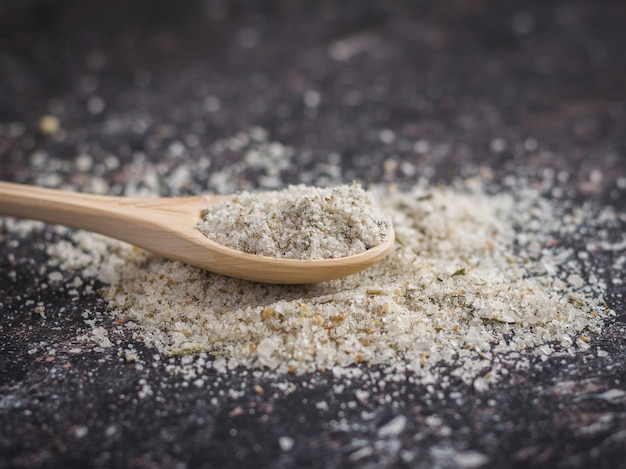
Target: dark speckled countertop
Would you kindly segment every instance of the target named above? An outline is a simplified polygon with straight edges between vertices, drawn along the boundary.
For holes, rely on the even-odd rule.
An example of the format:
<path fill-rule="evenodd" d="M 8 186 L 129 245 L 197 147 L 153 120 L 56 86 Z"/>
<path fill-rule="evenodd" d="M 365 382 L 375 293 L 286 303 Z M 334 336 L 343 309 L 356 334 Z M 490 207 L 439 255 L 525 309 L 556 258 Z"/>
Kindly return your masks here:
<path fill-rule="evenodd" d="M 122 170 L 140 155 L 148 162 L 171 161 L 171 143 L 182 139 L 194 153 L 213 141 L 256 125 L 267 129 L 272 139 L 299 149 L 300 164 L 281 173 L 284 182 L 295 181 L 331 153 L 339 155 L 346 180 L 384 181 L 390 177 L 384 170 L 386 160 L 411 161 L 418 170 L 443 183 L 491 168 L 496 183 L 511 175 L 539 178 L 556 174 L 568 198 L 613 206 L 622 214 L 626 209 L 626 3 L 619 1 L 376 1 L 234 1 L 10 0 L 0 4 L 0 179 L 33 183 L 60 169 L 36 166 L 37 151 L 69 161 L 86 151 L 98 165 L 114 154 Z M 454 380 L 446 391 L 400 382 L 387 385 L 381 398 L 360 403 L 353 395 L 365 385 L 357 379 L 341 381 L 343 393 L 335 393 L 338 380 L 328 373 L 289 377 L 295 388 L 284 390 L 281 379 L 260 378 L 246 371 L 214 376 L 209 390 L 194 388 L 149 359 L 154 352 L 136 345 L 147 366 L 138 368 L 121 359 L 114 349 L 76 354 L 77 336 L 88 330 L 82 314 L 107 310 L 96 293 L 73 298 L 61 291 L 44 287 L 45 242 L 56 234 L 46 230 L 17 245 L 0 231 L 0 468 L 74 467 L 191 468 L 208 467 L 387 467 L 460 468 L 485 467 L 626 468 L 626 316 L 624 283 L 609 280 L 624 273 L 610 270 L 624 248 L 596 254 L 593 265 L 609 282 L 606 300 L 615 313 L 601 334 L 591 337 L 590 349 L 571 358 L 544 361 L 534 358 L 529 369 L 519 370 L 483 393 Z M 63 131 L 54 138 L 41 133 L 41 116 L 58 115 Z M 243 156 L 234 151 L 213 162 L 215 168 L 225 167 Z M 83 174 L 64 174 L 56 183 L 81 184 Z M 404 416 L 402 429 L 390 440 L 381 427 L 392 433 L 397 416 Z M 45 304 L 46 319 L 32 312 L 32 304 Z M 410 183 L 415 176 L 397 173 L 395 180 Z M 417 153 L 413 142 L 420 142 L 429 150 Z M 53 344 L 57 352 L 52 358 L 45 350 Z M 147 384 L 153 392 L 141 394 Z"/>

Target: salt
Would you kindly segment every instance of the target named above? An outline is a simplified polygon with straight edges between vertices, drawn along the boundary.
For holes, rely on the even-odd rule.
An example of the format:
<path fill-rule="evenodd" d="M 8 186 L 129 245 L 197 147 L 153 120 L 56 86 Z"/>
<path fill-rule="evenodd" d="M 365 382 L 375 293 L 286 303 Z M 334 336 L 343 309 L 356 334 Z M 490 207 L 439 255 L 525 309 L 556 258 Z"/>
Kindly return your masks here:
<path fill-rule="evenodd" d="M 266 256 L 299 259 L 316 259 L 344 257 L 365 251 L 385 240 L 392 222 L 377 206 L 372 196 L 358 185 L 354 184 L 325 189 L 300 185 L 274 192 L 253 193 L 244 192 L 207 209 L 198 225 L 199 230 L 209 238 L 219 243 L 244 252 Z"/>
<path fill-rule="evenodd" d="M 572 355 L 588 348 L 610 313 L 602 298 L 610 284 L 604 272 L 590 261 L 597 250 L 614 254 L 614 278 L 621 278 L 626 262 L 623 237 L 607 235 L 626 218 L 610 210 L 600 212 L 590 204 L 569 208 L 565 202 L 544 197 L 527 178 L 506 177 L 503 192 L 487 192 L 481 178 L 461 180 L 449 186 L 433 186 L 427 181 L 433 167 L 420 168 L 421 181 L 401 191 L 382 185 L 368 187 L 373 203 L 388 215 L 396 230 L 396 246 L 387 259 L 365 271 L 343 279 L 312 285 L 263 285 L 227 278 L 154 256 L 124 244 L 90 233 L 69 230 L 57 233 L 61 239 L 49 242 L 47 273 L 73 296 L 102 292 L 109 301 L 110 314 L 142 344 L 155 350 L 156 357 L 181 356 L 179 365 L 161 364 L 171 373 L 181 373 L 192 384 L 205 379 L 205 368 L 219 373 L 245 373 L 246 368 L 275 375 L 326 370 L 348 387 L 351 380 L 371 380 L 372 390 L 357 394 L 347 407 L 378 402 L 385 384 L 407 379 L 412 383 L 430 384 L 429 396 L 451 376 L 482 392 L 503 377 L 507 368 L 512 372 L 529 370 L 536 359 L 555 360 L 563 350 Z M 103 167 L 110 171 L 128 171 L 132 175 L 123 188 L 124 194 L 151 196 L 191 189 L 198 170 L 205 180 L 200 188 L 216 193 L 248 189 L 256 183 L 284 186 L 284 172 L 301 158 L 293 148 L 268 140 L 267 131 L 259 128 L 213 143 L 209 155 L 193 161 L 185 151 L 172 167 L 151 164 L 137 152 L 129 169 L 115 156 L 104 157 Z M 302 171 L 298 178 L 318 185 L 325 180 L 331 186 L 342 183 L 341 157 L 334 155 L 316 166 L 316 172 Z M 94 332 L 85 336 L 100 346 L 121 347 L 120 356 L 133 363 L 139 356 L 126 344 L 120 344 L 107 323 L 87 323 Z M 42 229 L 42 223 L 2 218 L 0 224 L 8 248 L 20 247 L 21 237 Z M 62 161 L 38 154 L 32 157 L 56 173 L 44 182 L 57 184 L 64 178 Z M 279 251 L 312 255 L 294 242 L 285 246 L 267 245 L 270 256 Z M 570 175 L 562 172 L 544 179 L 542 190 L 549 195 L 551 184 L 565 183 Z M 574 236 L 582 242 L 578 252 L 568 251 L 554 241 Z M 226 159 L 231 150 L 247 156 L 223 168 L 214 162 Z M 414 145 L 416 153 L 444 151 L 422 140 Z M 340 231 L 330 224 L 321 224 L 320 240 Z M 393 436 L 405 425 L 400 420 L 384 431 Z M 94 349 L 73 348 L 70 353 L 88 353 Z M 255 181 L 245 179 L 249 169 L 254 169 Z M 372 365 L 380 365 L 385 374 L 377 373 Z M 85 310 L 83 316 L 87 322 L 93 313 Z M 357 216 L 372 216 L 369 208 Z M 12 282 L 16 274 L 12 269 L 7 276 Z M 369 450 L 354 453 L 356 460 Z M 337 215 L 341 223 L 350 216 Z M 352 233 L 342 241 L 358 238 Z M 357 206 L 365 200 L 356 196 Z"/>

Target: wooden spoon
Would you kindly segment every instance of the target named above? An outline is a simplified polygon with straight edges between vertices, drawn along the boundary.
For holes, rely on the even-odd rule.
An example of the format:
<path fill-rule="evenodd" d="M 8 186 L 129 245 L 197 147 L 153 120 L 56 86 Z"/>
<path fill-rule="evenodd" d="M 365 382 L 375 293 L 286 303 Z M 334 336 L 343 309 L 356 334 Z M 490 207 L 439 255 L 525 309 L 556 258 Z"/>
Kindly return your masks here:
<path fill-rule="evenodd" d="M 77 193 L 5 182 L 0 182 L 0 214 L 33 219 L 99 233 L 124 241 L 169 259 L 173 259 L 215 273 L 253 281 L 286 284 L 309 283 L 339 278 L 358 272 L 383 259 L 393 247 L 395 235 L 392 227 L 383 242 L 362 253 L 339 258 L 306 260 L 267 257 L 243 252 L 221 245 L 202 234 L 196 227 L 202 211 L 219 201 L 232 196 L 202 196 L 159 198 L 128 198 Z"/>

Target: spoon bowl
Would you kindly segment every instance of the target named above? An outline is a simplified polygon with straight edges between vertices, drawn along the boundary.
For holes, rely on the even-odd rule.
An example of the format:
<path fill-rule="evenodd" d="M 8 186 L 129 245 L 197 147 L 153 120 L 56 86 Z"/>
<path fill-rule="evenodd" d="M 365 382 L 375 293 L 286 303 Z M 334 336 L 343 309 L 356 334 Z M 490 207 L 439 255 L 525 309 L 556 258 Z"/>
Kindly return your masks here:
<path fill-rule="evenodd" d="M 383 242 L 361 253 L 339 258 L 310 260 L 277 258 L 242 252 L 220 244 L 208 238 L 196 228 L 202 212 L 214 204 L 231 196 L 226 195 L 159 198 L 130 198 L 77 193 L 0 181 L 0 214 L 37 220 L 95 232 L 126 242 L 166 258 L 176 260 L 215 273 L 257 282 L 284 284 L 312 283 L 344 277 L 360 271 L 385 258 L 393 247 L 395 235 L 391 226 Z"/>

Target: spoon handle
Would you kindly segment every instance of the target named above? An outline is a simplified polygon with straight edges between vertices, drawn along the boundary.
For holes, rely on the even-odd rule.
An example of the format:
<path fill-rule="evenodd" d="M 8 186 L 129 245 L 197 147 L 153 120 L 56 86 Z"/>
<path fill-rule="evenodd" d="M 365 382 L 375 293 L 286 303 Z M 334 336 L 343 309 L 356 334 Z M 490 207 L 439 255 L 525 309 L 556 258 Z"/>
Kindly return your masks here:
<path fill-rule="evenodd" d="M 20 184 L 0 181 L 0 214 L 35 220 L 103 233 L 103 231 L 111 231 L 105 227 L 119 218 L 119 212 L 123 205 L 121 198 L 63 191 Z M 117 211 L 118 216 L 112 216 Z"/>
<path fill-rule="evenodd" d="M 128 198 L 71 192 L 0 181 L 0 214 L 32 219 L 100 233 L 158 253 L 166 253 L 172 243 L 179 243 L 181 238 L 206 240 L 205 237 L 195 230 L 195 224 L 200 212 L 208 203 L 207 199 L 201 196 L 170 198 Z"/>
<path fill-rule="evenodd" d="M 194 228 L 201 210 L 208 205 L 207 197 L 200 196 L 169 198 L 129 198 L 78 193 L 37 187 L 0 181 L 0 214 L 33 219 L 99 233 L 128 243 L 171 259 L 176 259 L 194 265 L 206 268 L 215 262 L 216 257 L 214 252 L 206 247 L 210 244 L 215 244 Z"/>

